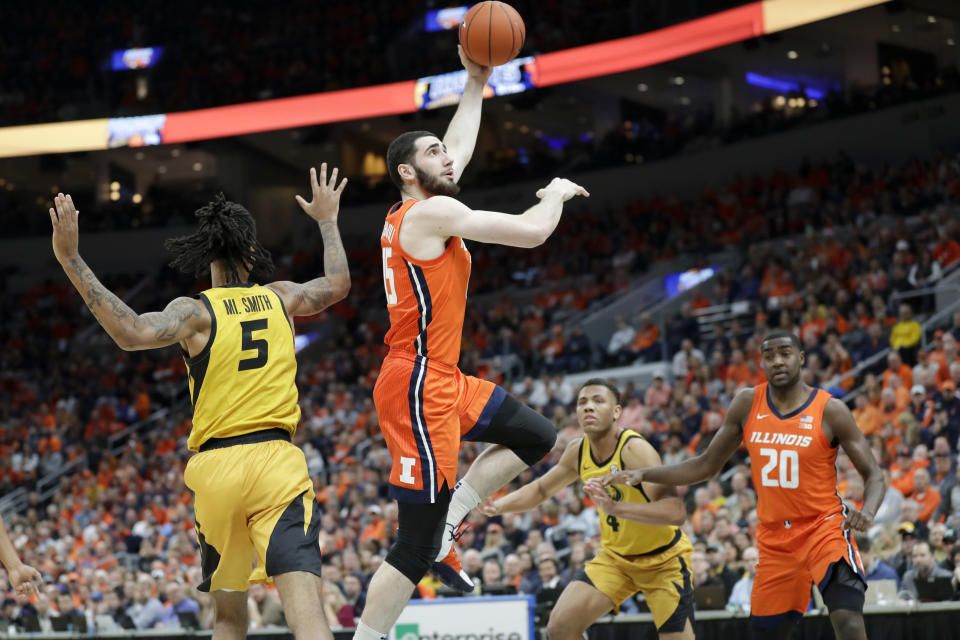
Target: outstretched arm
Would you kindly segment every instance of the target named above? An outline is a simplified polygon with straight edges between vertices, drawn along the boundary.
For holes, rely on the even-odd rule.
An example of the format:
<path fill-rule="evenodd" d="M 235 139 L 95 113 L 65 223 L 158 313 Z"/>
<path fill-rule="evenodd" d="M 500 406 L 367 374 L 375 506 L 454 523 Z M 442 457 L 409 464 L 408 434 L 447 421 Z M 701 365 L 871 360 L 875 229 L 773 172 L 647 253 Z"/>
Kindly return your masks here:
<path fill-rule="evenodd" d="M 528 248 L 537 246 L 545 242 L 555 229 L 562 213 L 564 202 L 577 195 L 589 197 L 589 193 L 582 187 L 566 179 L 555 178 L 546 186 L 536 192 L 540 202 L 519 215 L 488 211 L 475 211 L 457 200 L 446 196 L 434 196 L 418 202 L 411 207 L 404 221 L 404 226 L 413 225 L 418 234 L 439 236 L 444 238 L 455 236 L 481 242 Z"/>
<path fill-rule="evenodd" d="M 346 177 L 337 185 L 338 168 L 334 168 L 328 182 L 326 163 L 322 163 L 319 183 L 315 168 L 310 169 L 312 199 L 309 203 L 297 194 L 296 199 L 303 210 L 318 223 L 324 244 L 324 276 L 302 283 L 279 281 L 266 285 L 280 296 L 289 315 L 293 317 L 314 315 L 347 296 L 350 288 L 350 274 L 346 256 L 337 225 L 340 195 L 347 183 Z"/>
<path fill-rule="evenodd" d="M 636 484 L 642 481 L 673 485 L 688 485 L 702 482 L 716 475 L 742 442 L 744 424 L 753 402 L 753 388 L 740 391 L 731 403 L 723 423 L 706 450 L 701 454 L 677 464 L 620 472 L 590 481 L 605 486 L 612 484 Z"/>
<path fill-rule="evenodd" d="M 576 480 L 579 474 L 578 467 L 578 453 L 582 440 L 578 438 L 568 444 L 558 463 L 542 476 L 529 484 L 507 495 L 497 499 L 487 498 L 479 507 L 480 511 L 489 516 L 526 511 L 535 507 L 550 498 L 563 488 Z"/>
<path fill-rule="evenodd" d="M 118 346 L 125 350 L 139 350 L 163 347 L 187 340 L 196 333 L 208 331 L 210 326 L 209 315 L 198 300 L 185 297 L 175 299 L 161 312 L 138 314 L 112 292 L 103 285 L 78 253 L 78 213 L 69 194 L 65 196 L 61 193 L 55 197 L 55 208 L 49 210 L 53 231 L 52 239 L 55 256 L 74 286 L 81 295 L 93 315 Z"/>
<path fill-rule="evenodd" d="M 686 512 L 683 502 L 678 496 L 674 486 L 644 482 L 641 487 L 651 502 L 646 503 L 614 501 L 601 484 L 590 482 L 585 487 L 585 491 L 603 512 L 616 517 L 656 526 L 661 525 L 680 525 L 686 520 Z M 633 438 L 622 449 L 622 459 L 626 469 L 645 469 L 661 465 L 661 458 L 654 448 L 645 440 Z"/>
<path fill-rule="evenodd" d="M 457 109 L 444 135 L 443 142 L 453 159 L 454 181 L 458 182 L 473 153 L 480 125 L 483 95 L 483 90 L 493 68 L 480 66 L 469 59 L 458 44 L 458 55 L 468 75 L 467 81 Z"/>
<path fill-rule="evenodd" d="M 833 436 L 838 442 L 864 480 L 864 502 L 861 510 L 849 509 L 845 521 L 845 527 L 864 532 L 873 527 L 873 519 L 883 499 L 886 489 L 882 472 L 863 434 L 858 427 L 849 409 L 841 400 L 834 398 L 829 400 L 824 410 L 824 421 L 831 431 Z"/>

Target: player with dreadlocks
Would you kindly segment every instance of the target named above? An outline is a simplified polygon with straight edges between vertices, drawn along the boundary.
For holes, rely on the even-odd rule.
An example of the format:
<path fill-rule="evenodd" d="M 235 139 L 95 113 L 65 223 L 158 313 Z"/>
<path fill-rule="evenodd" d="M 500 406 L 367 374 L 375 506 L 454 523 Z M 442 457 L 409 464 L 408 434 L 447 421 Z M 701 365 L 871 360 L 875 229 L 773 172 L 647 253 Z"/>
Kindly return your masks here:
<path fill-rule="evenodd" d="M 102 284 L 78 253 L 78 213 L 70 196 L 59 194 L 50 212 L 55 256 L 99 323 L 123 350 L 142 350 L 180 344 L 189 372 L 189 383 L 194 412 L 187 448 L 197 451 L 185 468 L 185 484 L 193 493 L 197 534 L 201 550 L 202 582 L 197 588 L 212 593 L 216 610 L 214 634 L 219 638 L 244 638 L 248 629 L 246 592 L 251 582 L 276 581 L 288 623 L 296 638 L 333 638 L 324 618 L 321 591 L 320 514 L 303 452 L 290 442 L 299 420 L 292 317 L 313 315 L 346 296 L 350 287 L 348 264 L 337 226 L 340 197 L 347 180 L 337 183 L 337 168 L 327 181 L 327 166 L 322 164 L 318 183 L 316 171 L 311 169 L 312 202 L 295 196 L 302 209 L 318 223 L 324 244 L 324 276 L 305 283 L 281 282 L 257 285 L 274 271 L 270 254 L 257 239 L 254 218 L 243 206 L 226 200 L 222 194 L 196 212 L 200 227 L 193 234 L 167 241 L 166 246 L 174 255 L 171 266 L 199 275 L 209 270 L 213 287 L 195 296 L 175 298 L 162 312 L 137 314 Z"/>

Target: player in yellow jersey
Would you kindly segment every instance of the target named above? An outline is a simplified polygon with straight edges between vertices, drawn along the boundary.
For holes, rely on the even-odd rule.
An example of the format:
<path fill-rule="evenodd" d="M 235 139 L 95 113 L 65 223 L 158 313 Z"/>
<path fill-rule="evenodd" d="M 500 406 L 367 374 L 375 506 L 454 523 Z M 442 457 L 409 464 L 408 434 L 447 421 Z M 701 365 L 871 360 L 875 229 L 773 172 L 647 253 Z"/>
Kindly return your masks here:
<path fill-rule="evenodd" d="M 351 280 L 337 225 L 339 201 L 346 179 L 337 184 L 337 168 L 328 182 L 326 164 L 322 164 L 320 182 L 311 168 L 312 202 L 295 197 L 305 212 L 318 223 L 324 244 L 324 276 L 305 283 L 281 282 L 259 285 L 274 270 L 270 254 L 257 240 L 254 219 L 246 209 L 219 196 L 196 212 L 200 228 L 194 233 L 165 243 L 175 257 L 171 265 L 199 275 L 209 269 L 213 287 L 193 298 L 177 297 L 161 312 L 138 314 L 103 286 L 78 253 L 78 213 L 70 196 L 58 195 L 50 212 L 55 256 L 99 323 L 123 350 L 151 349 L 179 344 L 188 366 L 194 413 L 188 448 L 200 452 L 188 461 L 184 481 L 194 495 L 194 510 L 201 555 L 203 581 L 197 589 L 212 592 L 216 610 L 214 636 L 218 640 L 246 637 L 248 622 L 246 591 L 251 582 L 276 582 L 288 623 L 297 639 L 333 639 L 324 618 L 321 593 L 318 507 L 303 452 L 289 441 L 299 422 L 292 317 L 312 315 L 346 296 Z"/>
<path fill-rule="evenodd" d="M 595 620 L 614 609 L 636 592 L 643 591 L 661 639 L 686 640 L 694 638 L 690 557 L 693 547 L 679 528 L 686 518 L 686 511 L 674 488 L 663 485 L 644 483 L 636 486 L 616 485 L 591 494 L 598 507 L 601 526 L 601 549 L 564 590 L 551 614 L 548 624 L 548 634 L 551 640 L 579 639 Z M 577 418 L 586 435 L 569 443 L 557 465 L 531 484 L 496 500 L 486 499 L 479 509 L 488 516 L 530 510 L 579 478 L 584 482 L 619 470 L 647 468 L 661 464 L 659 454 L 641 435 L 617 425 L 622 410 L 619 390 L 607 380 L 595 378 L 585 382 L 577 397 Z"/>

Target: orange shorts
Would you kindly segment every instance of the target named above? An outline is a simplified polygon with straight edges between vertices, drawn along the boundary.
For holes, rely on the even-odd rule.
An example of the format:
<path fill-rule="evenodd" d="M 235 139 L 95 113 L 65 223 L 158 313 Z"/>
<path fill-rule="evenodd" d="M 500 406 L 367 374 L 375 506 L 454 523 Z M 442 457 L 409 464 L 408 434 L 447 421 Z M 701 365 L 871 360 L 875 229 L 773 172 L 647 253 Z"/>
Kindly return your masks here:
<path fill-rule="evenodd" d="M 479 440 L 506 396 L 506 392 L 494 383 L 464 374 L 456 367 L 394 349 L 384 360 L 373 393 L 380 427 L 386 441 L 393 463 L 389 483 L 390 497 L 403 502 L 434 503 L 444 481 L 451 490 L 456 482 L 460 440 Z"/>
<path fill-rule="evenodd" d="M 770 627 L 799 618 L 809 607 L 812 585 L 816 584 L 822 592 L 832 576 L 835 563 L 845 561 L 856 574 L 865 580 L 865 575 L 858 550 L 851 531 L 843 528 L 844 517 L 839 511 L 831 515 L 786 523 L 760 523 L 757 532 L 759 560 L 751 598 L 751 616 L 754 626 Z"/>

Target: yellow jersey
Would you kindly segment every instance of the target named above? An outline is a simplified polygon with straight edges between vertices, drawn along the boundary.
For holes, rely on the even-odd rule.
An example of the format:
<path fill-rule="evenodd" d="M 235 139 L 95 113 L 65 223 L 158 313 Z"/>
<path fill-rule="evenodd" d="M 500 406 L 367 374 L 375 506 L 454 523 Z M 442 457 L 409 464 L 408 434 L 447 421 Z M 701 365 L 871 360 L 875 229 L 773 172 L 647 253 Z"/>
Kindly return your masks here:
<path fill-rule="evenodd" d="M 299 422 L 300 412 L 295 381 L 297 369 L 292 328 L 283 304 L 277 293 L 261 285 L 245 283 L 207 289 L 199 295 L 211 316 L 210 337 L 204 349 L 193 358 L 184 353 L 189 375 L 189 386 L 194 410 L 192 427 L 188 440 L 188 448 L 196 452 L 209 438 L 226 438 L 266 429 L 281 428 L 293 434 Z"/>
<path fill-rule="evenodd" d="M 678 527 L 669 525 L 657 526 L 644 524 L 612 516 L 598 509 L 601 528 L 601 547 L 622 556 L 651 555 L 664 551 L 680 540 L 683 535 Z M 598 462 L 594 459 L 590 446 L 588 435 L 584 435 L 579 449 L 578 466 L 580 478 L 584 482 L 596 477 L 600 477 L 623 470 L 622 451 L 627 442 L 634 438 L 643 438 L 640 434 L 628 429 L 620 432 L 615 450 L 608 460 Z M 613 500 L 617 502 L 625 501 L 640 503 L 651 502 L 640 484 L 636 486 L 620 485 L 610 485 L 607 490 Z"/>

